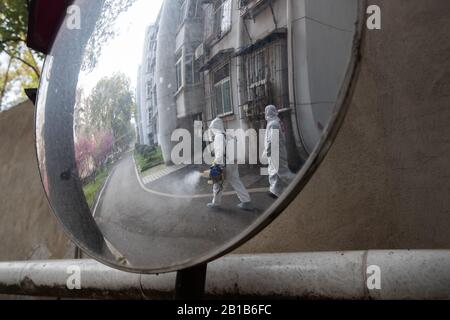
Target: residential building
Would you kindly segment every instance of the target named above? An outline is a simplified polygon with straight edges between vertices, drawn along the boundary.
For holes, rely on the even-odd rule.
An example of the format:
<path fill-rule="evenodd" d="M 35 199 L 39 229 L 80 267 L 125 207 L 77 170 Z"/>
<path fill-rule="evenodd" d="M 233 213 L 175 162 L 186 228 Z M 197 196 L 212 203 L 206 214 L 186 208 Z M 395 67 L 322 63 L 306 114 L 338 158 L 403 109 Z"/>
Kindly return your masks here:
<path fill-rule="evenodd" d="M 176 92 L 174 96 L 176 104 L 176 114 L 178 126 L 187 129 L 193 134 L 194 121 L 202 121 L 205 101 L 203 80 L 200 71 L 200 62 L 196 57 L 196 49 L 203 43 L 203 15 L 202 0 L 178 0 L 180 11 L 178 15 L 175 48 L 175 54 L 176 88 Z"/>
<path fill-rule="evenodd" d="M 314 149 L 329 121 L 347 68 L 353 38 L 358 0 L 164 0 L 159 26 L 156 74 L 161 143 L 165 160 L 169 163 L 174 142 L 170 139 L 173 131 L 177 128 L 192 130 L 194 120 L 202 120 L 205 127 L 216 117 L 222 117 L 228 129 L 265 129 L 264 109 L 269 104 L 274 104 L 279 110 L 286 134 L 291 168 L 296 170 Z"/>
<path fill-rule="evenodd" d="M 155 76 L 156 60 L 157 37 L 158 31 L 158 23 L 155 23 L 147 28 L 144 44 L 142 61 L 138 73 L 138 82 L 136 95 L 137 113 L 137 125 L 140 144 L 151 145 L 158 145 L 158 118 L 157 97 Z"/>

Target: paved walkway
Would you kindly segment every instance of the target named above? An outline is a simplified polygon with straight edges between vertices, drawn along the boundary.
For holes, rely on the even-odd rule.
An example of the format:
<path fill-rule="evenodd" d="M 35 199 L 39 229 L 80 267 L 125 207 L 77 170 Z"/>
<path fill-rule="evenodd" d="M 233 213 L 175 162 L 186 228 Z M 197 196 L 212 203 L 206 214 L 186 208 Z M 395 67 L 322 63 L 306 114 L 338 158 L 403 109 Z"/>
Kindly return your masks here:
<path fill-rule="evenodd" d="M 155 172 L 148 175 L 142 178 L 143 183 L 146 184 L 156 181 L 170 174 L 182 169 L 187 166 L 183 165 L 178 165 L 176 166 L 170 166 L 160 171 Z"/>
<path fill-rule="evenodd" d="M 237 236 L 255 222 L 274 201 L 264 192 L 250 193 L 256 210 L 250 212 L 237 209 L 238 199 L 229 189 L 223 200 L 222 210 L 210 210 L 205 205 L 211 201 L 211 186 L 207 184 L 207 179 L 198 176 L 204 167 L 188 166 L 180 168 L 146 185 L 139 179 L 132 155 L 128 154 L 117 164 L 100 198 L 95 219 L 104 236 L 128 263 L 136 267 L 150 267 L 155 268 L 199 257 L 223 245 Z M 264 186 L 265 177 L 251 175 L 252 168 L 243 168 L 243 181 L 247 188 Z M 188 196 L 194 195 L 205 194 L 201 197 Z"/>

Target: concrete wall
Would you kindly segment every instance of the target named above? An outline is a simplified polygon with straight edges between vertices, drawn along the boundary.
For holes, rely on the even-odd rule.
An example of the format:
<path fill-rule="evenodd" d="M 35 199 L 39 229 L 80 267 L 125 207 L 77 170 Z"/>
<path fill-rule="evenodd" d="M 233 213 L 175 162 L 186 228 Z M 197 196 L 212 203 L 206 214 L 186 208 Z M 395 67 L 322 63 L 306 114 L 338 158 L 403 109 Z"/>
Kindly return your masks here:
<path fill-rule="evenodd" d="M 450 39 L 447 34 L 450 29 L 450 2 L 438 0 L 385 1 L 368 1 L 382 7 L 382 31 L 368 31 L 364 42 L 360 74 L 347 118 L 329 154 L 304 191 L 272 225 L 242 248 L 239 252 L 272 252 L 406 248 L 450 249 L 450 94 Z"/>
<path fill-rule="evenodd" d="M 69 243 L 48 206 L 42 187 L 37 167 L 34 144 L 34 106 L 28 101 L 12 109 L 0 113 L 0 240 L 0 261 L 29 259 L 70 258 L 74 258 L 74 247 Z"/>
<path fill-rule="evenodd" d="M 242 248 L 238 252 L 274 252 L 409 248 L 450 249 L 450 140 L 450 72 L 450 41 L 448 37 L 450 2 L 438 0 L 411 0 L 404 2 L 386 1 L 368 1 L 381 5 L 383 12 L 383 31 L 368 31 L 363 46 L 363 55 L 360 74 L 347 118 L 329 154 L 304 191 L 273 224 Z M 0 261 L 39 258 L 60 258 L 71 254 L 69 245 L 48 208 L 37 173 L 33 142 L 33 108 L 29 103 L 0 114 Z"/>

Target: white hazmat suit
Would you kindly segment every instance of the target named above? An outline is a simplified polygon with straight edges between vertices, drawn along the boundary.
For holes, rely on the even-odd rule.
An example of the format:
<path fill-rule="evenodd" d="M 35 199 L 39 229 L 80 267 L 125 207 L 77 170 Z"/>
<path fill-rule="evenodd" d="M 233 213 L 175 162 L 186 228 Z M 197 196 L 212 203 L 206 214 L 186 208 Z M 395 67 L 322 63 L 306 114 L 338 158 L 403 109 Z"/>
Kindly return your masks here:
<path fill-rule="evenodd" d="M 226 163 L 226 151 L 227 139 L 223 122 L 220 118 L 216 118 L 210 125 L 210 129 L 213 134 L 214 138 L 213 146 L 214 150 L 214 163 L 220 165 L 225 166 L 225 180 L 223 184 L 219 183 L 214 183 L 213 189 L 214 197 L 212 202 L 207 205 L 211 208 L 216 208 L 220 207 L 222 201 L 224 186 L 229 183 L 236 192 L 238 197 L 241 202 L 238 206 L 244 210 L 251 210 L 251 199 L 249 194 L 241 180 L 239 174 L 238 164 L 230 164 Z"/>
<path fill-rule="evenodd" d="M 265 108 L 265 116 L 267 124 L 265 139 L 265 149 L 264 154 L 268 160 L 268 169 L 270 188 L 270 193 L 277 197 L 280 197 L 286 185 L 290 183 L 295 176 L 290 170 L 288 166 L 288 159 L 286 147 L 286 141 L 285 136 L 278 113 L 277 107 L 270 105 Z"/>

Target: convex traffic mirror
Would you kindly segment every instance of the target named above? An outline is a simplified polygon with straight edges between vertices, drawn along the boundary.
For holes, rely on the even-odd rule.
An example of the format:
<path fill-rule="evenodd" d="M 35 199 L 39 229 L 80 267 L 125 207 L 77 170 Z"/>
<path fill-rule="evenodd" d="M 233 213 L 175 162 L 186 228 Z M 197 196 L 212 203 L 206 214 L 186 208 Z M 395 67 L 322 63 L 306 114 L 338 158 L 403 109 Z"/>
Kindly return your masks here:
<path fill-rule="evenodd" d="M 58 33 L 51 52 L 47 57 L 38 96 L 36 122 L 37 153 L 43 184 L 52 208 L 69 236 L 85 253 L 110 266 L 131 272 L 154 273 L 174 271 L 209 261 L 231 251 L 261 230 L 280 213 L 302 188 L 328 149 L 346 112 L 348 95 L 355 72 L 361 29 L 361 0 L 308 1 L 304 0 L 248 1 L 222 0 L 212 1 L 190 0 L 149 1 L 145 0 L 101 1 L 75 1 Z"/>

